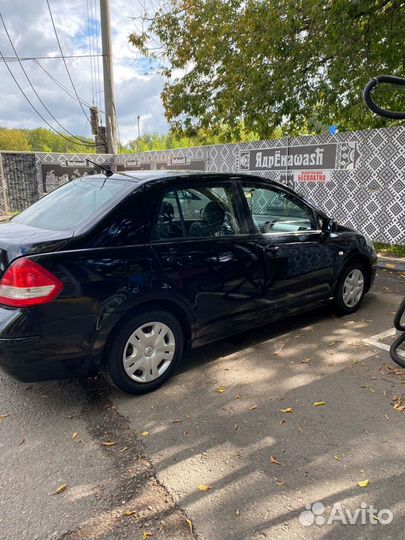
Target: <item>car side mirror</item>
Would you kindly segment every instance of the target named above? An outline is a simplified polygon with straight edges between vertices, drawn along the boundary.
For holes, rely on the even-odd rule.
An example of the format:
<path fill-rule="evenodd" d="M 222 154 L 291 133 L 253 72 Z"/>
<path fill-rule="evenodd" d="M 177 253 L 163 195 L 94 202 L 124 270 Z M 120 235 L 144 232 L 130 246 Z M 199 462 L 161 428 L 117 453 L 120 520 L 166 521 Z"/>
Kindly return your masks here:
<path fill-rule="evenodd" d="M 332 218 L 325 217 L 322 221 L 322 231 L 327 232 L 332 232 L 336 230 L 337 228 L 337 222 Z"/>

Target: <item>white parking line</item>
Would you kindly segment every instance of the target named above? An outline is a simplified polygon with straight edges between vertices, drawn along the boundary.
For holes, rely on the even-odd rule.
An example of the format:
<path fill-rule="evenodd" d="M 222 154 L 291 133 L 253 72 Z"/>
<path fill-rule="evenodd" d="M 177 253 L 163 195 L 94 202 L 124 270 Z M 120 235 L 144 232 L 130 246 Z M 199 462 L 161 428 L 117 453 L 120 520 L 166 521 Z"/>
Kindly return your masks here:
<path fill-rule="evenodd" d="M 389 352 L 390 350 L 390 346 L 386 344 L 381 342 L 383 340 L 390 337 L 394 337 L 396 335 L 396 331 L 394 327 L 390 329 L 385 331 L 379 334 L 373 336 L 369 338 L 362 340 L 366 343 L 375 347 L 377 347 L 384 350 Z"/>

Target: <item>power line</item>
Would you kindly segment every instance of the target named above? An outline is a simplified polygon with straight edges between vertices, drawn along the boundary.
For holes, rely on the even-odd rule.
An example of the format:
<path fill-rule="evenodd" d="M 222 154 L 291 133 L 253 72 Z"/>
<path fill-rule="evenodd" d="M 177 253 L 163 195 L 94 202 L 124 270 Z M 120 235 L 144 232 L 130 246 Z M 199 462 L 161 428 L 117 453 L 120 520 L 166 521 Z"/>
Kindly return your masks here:
<path fill-rule="evenodd" d="M 62 83 L 51 74 L 38 60 L 35 60 L 35 63 L 47 74 L 50 79 L 70 97 L 74 100 L 77 101 L 77 99 L 73 93 Z M 88 102 L 82 98 L 80 98 L 80 101 L 86 106 L 90 108 L 92 105 Z"/>
<path fill-rule="evenodd" d="M 79 137 L 78 137 L 72 133 L 61 124 L 46 105 L 41 97 L 38 93 L 28 75 L 21 61 L 19 64 L 31 88 L 39 101 L 44 108 L 52 118 L 63 130 L 74 138 L 82 143 L 84 142 L 86 143 L 89 141 L 85 141 Z M 0 12 L 0 18 L 8 39 L 15 55 L 18 60 L 19 57 L 5 22 L 3 17 Z"/>
<path fill-rule="evenodd" d="M 33 109 L 42 120 L 46 124 L 50 127 L 50 129 L 63 138 L 69 142 L 78 146 L 85 146 L 94 147 L 94 144 L 87 143 L 85 144 L 81 144 L 75 141 L 73 141 L 68 137 L 61 133 L 57 130 L 49 123 L 47 119 L 43 117 L 43 116 L 33 104 L 28 97 L 22 88 L 11 69 L 7 63 L 5 62 L 6 67 L 12 77 L 18 88 L 26 100 Z M 4 62 L 4 57 L 2 52 L 0 49 L 0 55 Z"/>
<path fill-rule="evenodd" d="M 46 0 L 47 2 L 48 9 L 52 24 L 56 39 L 58 44 L 59 50 L 63 60 L 66 71 L 77 99 L 78 99 L 81 108 L 90 125 L 92 125 L 88 115 L 85 110 L 80 100 L 79 96 L 72 78 L 62 49 L 57 30 L 55 24 L 50 4 L 49 0 Z"/>
<path fill-rule="evenodd" d="M 58 55 L 46 56 L 26 57 L 21 57 L 17 58 L 16 56 L 4 56 L 3 61 L 7 62 L 26 61 L 45 60 L 60 59 L 64 58 L 67 59 L 78 58 L 101 57 L 104 55 L 100 54 L 86 54 L 84 55 L 66 55 L 62 56 Z"/>

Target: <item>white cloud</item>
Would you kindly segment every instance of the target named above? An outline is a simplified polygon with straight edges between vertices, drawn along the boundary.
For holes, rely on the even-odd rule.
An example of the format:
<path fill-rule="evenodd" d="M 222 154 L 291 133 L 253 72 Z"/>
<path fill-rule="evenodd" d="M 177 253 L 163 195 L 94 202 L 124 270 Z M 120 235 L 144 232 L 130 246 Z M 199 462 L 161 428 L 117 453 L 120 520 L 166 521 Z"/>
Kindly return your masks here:
<path fill-rule="evenodd" d="M 111 10 L 116 104 L 121 138 L 124 142 L 137 136 L 137 117 L 140 113 L 142 131 L 163 133 L 168 130 L 160 97 L 163 81 L 159 75 L 150 72 L 148 61 L 139 57 L 129 44 L 128 37 L 137 24 L 132 19 L 141 13 L 144 1 L 111 0 Z M 1 13 L 20 56 L 51 56 L 59 53 L 45 0 L 0 0 Z M 62 125 L 72 133 L 90 136 L 90 127 L 78 103 L 70 97 L 53 82 L 35 62 L 28 61 L 24 65 L 35 87 L 45 103 Z M 65 55 L 89 54 L 88 36 L 87 5 L 95 2 L 98 10 L 99 0 L 50 0 L 55 21 Z M 0 126 L 26 128 L 46 126 L 28 104 L 17 88 L 4 64 L 0 61 L 0 79 L 2 83 L 0 106 Z M 67 59 L 71 74 L 80 97 L 90 103 L 94 100 L 103 107 L 102 78 L 98 79 L 101 85 L 92 95 L 91 63 L 88 58 Z M 38 102 L 18 64 L 14 62 L 9 65 L 29 98 L 54 127 L 58 127 Z M 40 60 L 45 69 L 72 91 L 62 60 Z M 4 56 L 13 56 L 13 52 L 4 30 L 0 24 L 0 50 Z"/>

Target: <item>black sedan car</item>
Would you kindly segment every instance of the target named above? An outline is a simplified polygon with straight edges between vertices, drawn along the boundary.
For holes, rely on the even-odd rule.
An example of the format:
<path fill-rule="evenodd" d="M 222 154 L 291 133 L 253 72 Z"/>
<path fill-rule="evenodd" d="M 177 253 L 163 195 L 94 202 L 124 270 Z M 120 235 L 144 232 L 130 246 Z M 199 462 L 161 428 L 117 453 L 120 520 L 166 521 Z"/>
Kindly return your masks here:
<path fill-rule="evenodd" d="M 137 394 L 153 390 L 167 380 L 179 364 L 185 347 L 201 345 L 270 321 L 331 304 L 343 315 L 356 311 L 375 276 L 376 256 L 371 241 L 359 233 L 338 224 L 287 187 L 265 179 L 246 175 L 158 171 L 89 176 L 74 180 L 49 194 L 7 223 L 0 224 L 0 363 L 5 371 L 23 381 L 94 375 L 101 369 L 117 387 L 126 392 Z"/>

